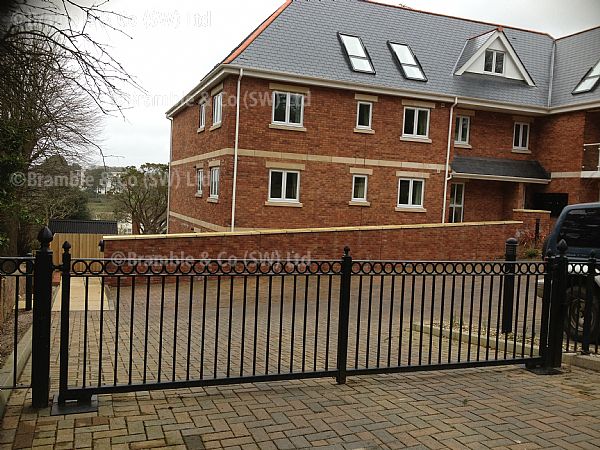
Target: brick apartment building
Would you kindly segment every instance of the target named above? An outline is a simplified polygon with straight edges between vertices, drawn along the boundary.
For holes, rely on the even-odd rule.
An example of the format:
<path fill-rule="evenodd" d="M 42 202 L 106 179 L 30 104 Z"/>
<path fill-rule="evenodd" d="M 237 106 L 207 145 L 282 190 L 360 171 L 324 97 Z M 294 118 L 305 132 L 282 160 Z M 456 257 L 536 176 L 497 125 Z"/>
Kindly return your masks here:
<path fill-rule="evenodd" d="M 452 222 L 515 219 L 528 210 L 552 210 L 555 215 L 564 204 L 600 200 L 600 26 L 555 40 L 548 34 L 407 9 L 366 0 L 291 0 L 281 6 L 166 115 L 172 120 L 170 169 L 169 232 L 211 231 Z"/>

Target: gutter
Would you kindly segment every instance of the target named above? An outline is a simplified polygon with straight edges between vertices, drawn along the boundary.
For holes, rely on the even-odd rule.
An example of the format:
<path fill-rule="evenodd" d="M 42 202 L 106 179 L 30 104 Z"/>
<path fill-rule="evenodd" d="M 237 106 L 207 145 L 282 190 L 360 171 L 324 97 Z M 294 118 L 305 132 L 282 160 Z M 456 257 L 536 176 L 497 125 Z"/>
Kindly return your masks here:
<path fill-rule="evenodd" d="M 448 183 L 452 178 L 451 174 L 449 174 L 449 163 L 451 148 L 451 144 L 453 124 L 453 117 L 454 109 L 458 102 L 458 97 L 455 97 L 454 102 L 450 109 L 448 133 L 447 149 L 445 166 L 444 189 L 443 200 L 442 217 L 441 222 L 443 225 L 446 221 L 446 203 L 447 199 Z"/>
<path fill-rule="evenodd" d="M 234 163 L 233 182 L 232 195 L 231 218 L 231 232 L 235 231 L 235 222 L 236 200 L 237 175 L 238 167 L 239 132 L 240 124 L 240 107 L 241 85 L 241 81 L 243 77 L 243 68 L 240 68 L 237 86 L 236 109 L 236 123 L 235 130 L 234 153 Z"/>

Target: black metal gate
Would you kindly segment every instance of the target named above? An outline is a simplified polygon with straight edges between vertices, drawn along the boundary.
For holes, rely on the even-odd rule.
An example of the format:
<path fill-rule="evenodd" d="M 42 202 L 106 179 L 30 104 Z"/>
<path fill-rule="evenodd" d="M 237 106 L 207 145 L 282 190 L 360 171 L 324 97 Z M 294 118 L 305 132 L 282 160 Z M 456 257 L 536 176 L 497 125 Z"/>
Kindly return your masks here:
<path fill-rule="evenodd" d="M 60 371 L 58 405 L 72 404 L 88 405 L 95 394 L 282 380 L 331 377 L 344 384 L 348 376 L 380 373 L 461 368 L 513 364 L 549 369 L 561 366 L 568 268 L 564 252 L 543 262 L 516 262 L 516 240 L 508 239 L 505 261 L 353 261 L 348 248 L 338 261 L 161 260 L 71 259 L 69 243 L 65 243 L 61 266 L 62 282 L 60 337 Z M 37 320 L 34 324 L 34 407 L 47 405 L 49 364 L 49 302 L 44 303 L 54 269 L 45 236 L 35 262 Z"/>

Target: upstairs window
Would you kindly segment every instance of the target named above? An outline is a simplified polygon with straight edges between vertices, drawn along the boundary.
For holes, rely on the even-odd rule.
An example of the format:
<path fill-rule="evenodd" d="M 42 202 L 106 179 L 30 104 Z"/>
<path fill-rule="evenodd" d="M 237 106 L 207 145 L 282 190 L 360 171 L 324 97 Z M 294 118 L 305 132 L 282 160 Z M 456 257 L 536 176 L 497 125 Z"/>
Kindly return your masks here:
<path fill-rule="evenodd" d="M 419 62 L 409 46 L 391 42 L 387 42 L 392 51 L 396 59 L 396 61 L 404 77 L 411 80 L 424 81 L 428 81 Z"/>
<path fill-rule="evenodd" d="M 370 73 L 374 74 L 375 72 L 370 58 L 365 47 L 364 46 L 362 40 L 358 37 L 339 33 L 338 35 L 346 52 L 350 65 L 353 71 L 357 72 Z"/>
<path fill-rule="evenodd" d="M 404 111 L 404 117 L 403 136 L 421 138 L 427 138 L 429 129 L 429 109 L 412 107 L 406 107 Z"/>
<path fill-rule="evenodd" d="M 216 125 L 221 123 L 222 119 L 222 93 L 219 93 L 213 97 L 213 125 Z"/>
<path fill-rule="evenodd" d="M 198 196 L 202 196 L 203 192 L 203 183 L 204 173 L 203 169 L 197 169 L 196 176 L 197 174 L 197 194 Z"/>
<path fill-rule="evenodd" d="M 470 121 L 470 117 L 466 116 L 457 116 L 455 122 L 455 144 L 469 144 Z"/>
<path fill-rule="evenodd" d="M 212 167 L 210 170 L 210 179 L 209 194 L 209 198 L 214 199 L 218 199 L 219 193 L 219 185 L 220 167 Z"/>
<path fill-rule="evenodd" d="M 530 126 L 528 123 L 524 123 L 516 122 L 514 126 L 514 131 L 513 148 L 518 149 L 527 150 L 529 141 L 529 130 Z"/>
<path fill-rule="evenodd" d="M 299 180 L 300 174 L 298 171 L 276 170 L 270 170 L 269 183 L 269 201 L 299 202 Z"/>
<path fill-rule="evenodd" d="M 485 55 L 484 68 L 484 72 L 492 73 L 497 74 L 504 74 L 504 62 L 505 56 L 504 52 L 495 50 L 486 50 Z"/>
<path fill-rule="evenodd" d="M 207 104 L 203 103 L 199 105 L 199 121 L 198 128 L 201 130 L 205 128 L 206 112 L 206 105 Z"/>
<path fill-rule="evenodd" d="M 273 92 L 273 111 L 272 122 L 275 124 L 279 124 L 295 126 L 302 126 L 303 120 L 304 95 L 300 94 L 285 92 Z"/>
<path fill-rule="evenodd" d="M 357 202 L 367 202 L 367 187 L 368 179 L 367 175 L 357 174 L 353 176 L 352 201 Z"/>
<path fill-rule="evenodd" d="M 358 102 L 357 109 L 357 122 L 356 127 L 359 129 L 365 129 L 370 130 L 372 121 L 372 103 L 368 102 L 364 102 L 360 101 L 362 102 Z"/>
<path fill-rule="evenodd" d="M 600 79 L 600 60 L 592 69 L 591 68 L 588 72 L 575 88 L 572 93 L 575 94 L 589 92 L 593 90 L 597 86 Z"/>
<path fill-rule="evenodd" d="M 420 179 L 404 179 L 400 178 L 398 186 L 398 207 L 419 208 L 423 208 L 423 202 L 424 180 Z"/>

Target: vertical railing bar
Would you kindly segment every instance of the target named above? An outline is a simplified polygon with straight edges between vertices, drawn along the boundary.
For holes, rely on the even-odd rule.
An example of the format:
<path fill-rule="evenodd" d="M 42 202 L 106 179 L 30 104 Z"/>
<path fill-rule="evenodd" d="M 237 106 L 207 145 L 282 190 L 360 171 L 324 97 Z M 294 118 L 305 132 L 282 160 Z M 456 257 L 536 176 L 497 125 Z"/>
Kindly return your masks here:
<path fill-rule="evenodd" d="M 303 374 L 305 372 L 306 362 L 306 350 L 307 328 L 308 301 L 309 279 L 309 275 L 305 275 L 304 297 L 303 320 L 303 326 L 302 349 L 302 360 L 301 365 Z"/>
<path fill-rule="evenodd" d="M 135 298 L 135 287 L 136 281 L 135 276 L 132 276 L 131 295 L 130 319 L 129 342 L 129 356 L 128 379 L 128 384 L 131 385 L 132 383 L 132 373 L 133 363 L 132 365 L 133 357 L 133 344 L 134 322 Z"/>
<path fill-rule="evenodd" d="M 458 334 L 459 332 L 458 347 L 458 353 L 457 362 L 461 362 L 462 356 L 462 340 L 464 320 L 464 306 L 465 292 L 466 276 L 464 273 L 460 275 L 461 279 L 461 291 L 460 312 L 459 327 Z"/>
<path fill-rule="evenodd" d="M 383 316 L 382 318 L 384 303 L 385 279 L 384 275 L 380 275 L 379 291 L 379 302 L 378 321 L 377 338 L 376 367 L 378 368 L 380 367 L 381 347 L 382 324 Z"/>
<path fill-rule="evenodd" d="M 188 329 L 187 342 L 186 365 L 186 380 L 189 381 L 190 377 L 190 367 L 192 333 L 193 313 L 193 297 L 194 279 L 194 275 L 191 275 L 190 278 L 189 296 L 188 315 Z"/>
<path fill-rule="evenodd" d="M 314 351 L 313 371 L 317 370 L 318 341 L 319 333 L 319 320 L 320 298 L 320 292 L 321 276 L 320 272 L 317 276 L 316 287 L 316 294 L 315 317 L 315 323 L 314 344 L 314 348 L 313 353 Z"/>
<path fill-rule="evenodd" d="M 536 271 L 534 284 L 533 289 L 533 306 L 532 321 L 531 340 L 530 353 L 530 357 L 533 357 L 534 353 L 534 343 L 537 335 L 536 330 L 536 319 L 538 298 L 537 293 L 537 288 L 539 281 L 539 273 L 536 266 Z"/>
<path fill-rule="evenodd" d="M 480 277 L 480 292 L 478 320 L 478 331 L 477 344 L 476 361 L 480 361 L 481 339 L 482 328 L 483 310 L 484 289 L 485 287 L 485 276 L 482 274 Z"/>
<path fill-rule="evenodd" d="M 104 304 L 105 293 L 104 295 L 105 288 L 105 278 L 103 275 L 101 278 L 101 287 L 100 310 L 100 320 L 99 341 L 99 348 L 98 371 L 98 387 L 100 387 L 102 383 L 102 374 L 103 340 Z"/>
<path fill-rule="evenodd" d="M 116 299 L 115 312 L 115 339 L 114 337 L 115 345 L 114 356 L 113 379 L 113 384 L 115 387 L 118 383 L 118 355 L 119 333 L 120 309 L 120 295 L 121 277 L 117 277 Z"/>
<path fill-rule="evenodd" d="M 495 352 L 494 360 L 498 360 L 499 346 L 499 340 L 501 332 L 501 318 L 503 309 L 504 293 L 504 287 L 505 283 L 503 273 L 499 277 L 499 287 L 498 306 L 496 324 Z"/>
<path fill-rule="evenodd" d="M 514 315 L 515 315 L 514 325 L 513 342 L 513 359 L 516 358 L 517 345 L 518 335 L 518 322 L 520 302 L 521 290 L 522 278 L 520 274 L 515 278 L 517 279 L 516 288 L 516 298 Z M 515 270 L 516 272 L 516 267 Z"/>
<path fill-rule="evenodd" d="M 18 347 L 19 313 L 19 300 L 20 280 L 20 276 L 15 276 L 15 295 L 14 318 L 14 324 L 13 347 L 13 386 L 16 387 L 17 385 Z"/>
<path fill-rule="evenodd" d="M 412 354 L 413 332 L 414 310 L 415 291 L 416 279 L 414 273 L 414 265 L 413 267 L 413 273 L 411 273 L 411 288 L 410 297 L 411 301 L 410 308 L 409 334 L 408 351 L 408 366 L 412 366 Z"/>
<path fill-rule="evenodd" d="M 456 292 L 456 280 L 455 265 L 452 265 L 452 285 L 451 289 L 452 293 L 451 295 L 450 316 L 449 338 L 448 341 L 448 363 L 451 363 L 452 349 L 453 334 L 454 320 L 455 298 Z"/>
<path fill-rule="evenodd" d="M 89 277 L 85 275 L 84 280 L 84 327 L 83 334 L 84 332 L 83 341 L 83 366 L 82 387 L 85 388 L 86 386 L 88 366 L 87 362 L 88 332 L 88 325 L 89 303 Z"/>
<path fill-rule="evenodd" d="M 399 335 L 398 356 L 398 360 L 397 365 L 400 366 L 402 365 L 402 351 L 404 320 L 404 311 L 405 289 L 406 288 L 405 283 L 406 279 L 405 275 L 402 271 L 400 275 L 401 277 L 401 289 L 400 306 L 399 329 Z"/>
<path fill-rule="evenodd" d="M 470 303 L 468 333 L 467 363 L 471 361 L 472 332 L 473 322 L 474 305 L 475 277 L 473 274 L 470 274 L 471 283 L 470 286 Z"/>
<path fill-rule="evenodd" d="M 395 285 L 395 277 L 391 274 L 390 301 L 389 321 L 388 328 L 388 340 L 387 363 L 387 367 L 391 367 L 391 352 L 392 342 L 393 320 L 394 303 Z"/>
<path fill-rule="evenodd" d="M 243 291 L 242 314 L 241 342 L 241 346 L 240 371 L 240 377 L 243 376 L 245 353 L 245 337 L 246 333 L 247 301 L 247 288 L 248 276 L 244 274 L 243 279 Z"/>
<path fill-rule="evenodd" d="M 432 282 L 431 294 L 430 317 L 429 344 L 428 353 L 428 364 L 431 365 L 432 361 L 433 332 L 434 321 L 435 303 L 436 282 L 436 278 L 435 273 L 431 276 Z M 443 328 L 443 324 L 444 323 L 440 322 L 440 334 L 442 334 Z M 427 277 L 425 274 L 424 276 L 425 280 Z"/>
<path fill-rule="evenodd" d="M 258 329 L 259 303 L 260 275 L 257 275 L 256 278 L 255 299 L 254 320 L 254 331 L 253 346 L 254 344 L 253 351 L 253 365 L 252 374 L 254 375 L 256 374 L 257 358 L 257 351 Z"/>
<path fill-rule="evenodd" d="M 150 301 L 151 280 L 151 276 L 146 276 L 146 300 L 145 315 L 144 338 L 144 352 L 143 375 L 143 382 L 145 385 L 147 378 L 147 366 L 148 344 L 149 317 Z"/>
<path fill-rule="evenodd" d="M 361 320 L 362 298 L 363 280 L 363 276 L 361 273 L 358 278 L 359 278 L 358 298 L 357 303 L 357 312 L 356 335 L 356 341 L 355 358 L 355 362 L 354 366 L 357 370 L 359 361 L 360 341 Z"/>
<path fill-rule="evenodd" d="M 272 306 L 272 288 L 273 276 L 271 272 L 268 276 L 268 293 L 267 297 L 268 301 L 267 310 L 267 321 L 266 338 L 265 361 L 265 375 L 269 374 L 270 343 L 271 335 Z"/>
<path fill-rule="evenodd" d="M 228 333 L 227 356 L 227 360 L 226 377 L 229 378 L 231 371 L 231 358 L 232 336 L 233 308 L 234 288 L 234 277 L 230 274 L 229 299 L 228 324 Z"/>
<path fill-rule="evenodd" d="M 293 373 L 294 351 L 295 325 L 296 303 L 297 278 L 296 273 L 293 276 L 293 291 L 292 306 L 291 327 L 291 331 L 290 354 L 290 373 Z"/>
<path fill-rule="evenodd" d="M 206 317 L 207 295 L 207 287 L 209 279 L 207 275 L 204 275 L 202 279 L 203 281 L 203 290 L 202 309 L 201 328 L 202 326 L 201 335 L 201 346 L 200 353 L 201 351 L 200 360 L 200 380 L 204 379 L 204 372 L 205 350 L 206 324 Z"/>
<path fill-rule="evenodd" d="M 278 357 L 278 374 L 281 374 L 282 360 L 283 333 L 284 306 L 285 298 L 284 291 L 285 287 L 285 277 L 283 274 L 281 277 L 280 299 L 279 322 L 279 334 Z"/>
<path fill-rule="evenodd" d="M 215 334 L 214 353 L 213 376 L 216 379 L 218 376 L 218 352 L 220 316 L 221 279 L 221 275 L 217 275 L 217 284 L 216 303 L 215 326 Z"/>
<path fill-rule="evenodd" d="M 158 366 L 158 370 L 157 379 L 159 383 L 161 381 L 162 371 L 162 363 L 163 331 L 164 310 L 165 294 L 165 281 L 166 277 L 161 275 L 161 295 L 160 308 L 159 339 L 158 346 L 159 344 Z"/>
<path fill-rule="evenodd" d="M 441 294 L 440 317 L 440 326 L 438 344 L 438 364 L 441 364 L 442 360 L 443 336 L 444 321 L 445 305 L 445 301 L 446 281 L 447 275 L 446 275 L 444 266 L 443 265 L 442 274 L 442 283 Z"/>
<path fill-rule="evenodd" d="M 526 329 L 527 331 L 527 320 L 529 301 L 529 293 L 530 279 L 531 275 L 527 273 L 526 277 L 525 294 L 525 300 L 523 314 L 523 321 L 522 342 L 521 357 L 525 357 L 526 340 L 527 334 Z"/>
<path fill-rule="evenodd" d="M 421 293 L 420 316 L 419 338 L 418 361 L 418 366 L 422 365 L 423 347 L 424 326 L 425 310 L 426 282 L 426 277 L 422 273 L 421 278 Z M 434 326 L 430 323 L 430 327 Z"/>
<path fill-rule="evenodd" d="M 327 311 L 326 334 L 326 347 L 325 366 L 325 370 L 329 370 L 329 361 L 330 339 L 331 312 L 332 292 L 332 287 L 333 275 L 329 273 L 328 284 L 328 306 Z"/>
<path fill-rule="evenodd" d="M 180 276 L 175 276 L 175 295 L 173 333 L 173 345 L 172 368 L 172 381 L 176 381 L 176 373 L 177 351 L 178 323 L 179 305 Z"/>
<path fill-rule="evenodd" d="M 366 346 L 365 363 L 365 367 L 369 369 L 370 345 L 371 326 L 372 310 L 372 299 L 373 279 L 373 275 L 369 273 L 368 277 L 369 281 L 369 292 L 368 303 L 367 326 Z"/>
<path fill-rule="evenodd" d="M 490 283 L 488 301 L 487 329 L 486 338 L 486 348 L 485 359 L 489 361 L 490 339 L 491 326 L 492 314 L 491 316 L 492 310 L 493 300 L 494 280 L 494 276 L 492 271 L 490 274 Z"/>

